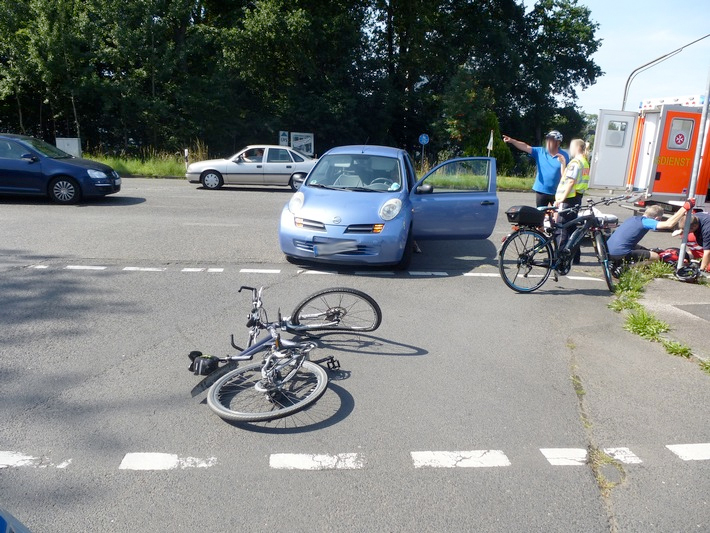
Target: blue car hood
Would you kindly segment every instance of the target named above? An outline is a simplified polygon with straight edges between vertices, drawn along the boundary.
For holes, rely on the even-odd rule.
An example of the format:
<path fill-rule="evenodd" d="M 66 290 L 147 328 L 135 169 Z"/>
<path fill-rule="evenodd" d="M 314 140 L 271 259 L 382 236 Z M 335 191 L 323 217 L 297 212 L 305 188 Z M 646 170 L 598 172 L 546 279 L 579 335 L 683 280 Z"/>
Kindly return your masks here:
<path fill-rule="evenodd" d="M 78 167 L 86 169 L 93 169 L 102 171 L 109 174 L 114 170 L 110 166 L 94 161 L 81 158 L 68 158 L 66 159 L 55 159 L 51 160 L 55 163 L 70 165 L 68 166 Z"/>
<path fill-rule="evenodd" d="M 404 203 L 405 195 L 402 191 L 392 192 L 366 192 L 345 190 L 341 191 L 308 187 L 302 187 L 301 191 L 304 195 L 304 204 L 295 216 L 306 219 L 318 221 L 328 225 L 374 224 L 383 222 L 378 213 L 381 206 L 388 200 L 394 198 L 400 198 Z M 335 222 L 339 218 L 341 222 Z"/>

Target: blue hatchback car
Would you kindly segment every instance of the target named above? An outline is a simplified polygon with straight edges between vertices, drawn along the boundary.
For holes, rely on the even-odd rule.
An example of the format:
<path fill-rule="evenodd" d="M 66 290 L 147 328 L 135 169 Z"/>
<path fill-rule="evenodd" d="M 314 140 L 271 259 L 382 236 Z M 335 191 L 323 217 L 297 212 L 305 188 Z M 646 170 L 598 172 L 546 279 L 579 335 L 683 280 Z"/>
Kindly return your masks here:
<path fill-rule="evenodd" d="M 83 198 L 103 196 L 121 191 L 121 178 L 112 168 L 101 163 L 74 157 L 51 145 L 33 137 L 0 133 L 0 194 L 47 195 L 55 202 L 62 204 L 73 204 Z"/>
<path fill-rule="evenodd" d="M 414 240 L 439 239 L 487 239 L 492 232 L 497 218 L 498 200 L 496 193 L 496 164 L 494 158 L 474 157 L 452 159 L 438 165 L 422 178 L 417 179 L 411 158 L 406 151 L 390 147 L 370 146 L 346 146 L 332 149 L 322 156 L 301 187 L 282 210 L 279 237 L 281 250 L 287 257 L 346 264 L 394 265 L 399 268 L 406 268 L 411 260 Z"/>

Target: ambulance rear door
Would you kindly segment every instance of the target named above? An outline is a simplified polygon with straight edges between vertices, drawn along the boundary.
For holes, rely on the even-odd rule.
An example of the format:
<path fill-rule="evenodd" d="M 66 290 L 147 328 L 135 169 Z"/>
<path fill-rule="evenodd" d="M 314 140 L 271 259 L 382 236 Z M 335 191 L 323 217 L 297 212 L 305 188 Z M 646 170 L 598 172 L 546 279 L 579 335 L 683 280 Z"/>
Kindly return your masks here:
<path fill-rule="evenodd" d="M 596 131 L 594 147 L 591 161 L 590 178 L 590 187 L 599 188 L 623 189 L 626 185 L 626 177 L 630 162 L 630 158 L 636 124 L 638 119 L 638 113 L 633 112 L 606 110 L 600 110 Z"/>
<path fill-rule="evenodd" d="M 700 109 L 680 106 L 663 106 L 661 112 L 661 118 L 659 130 L 660 134 L 651 175 L 653 179 L 649 187 L 649 192 L 653 192 L 654 197 L 667 200 L 684 198 L 688 196 L 688 187 L 692 170 L 701 115 Z"/>

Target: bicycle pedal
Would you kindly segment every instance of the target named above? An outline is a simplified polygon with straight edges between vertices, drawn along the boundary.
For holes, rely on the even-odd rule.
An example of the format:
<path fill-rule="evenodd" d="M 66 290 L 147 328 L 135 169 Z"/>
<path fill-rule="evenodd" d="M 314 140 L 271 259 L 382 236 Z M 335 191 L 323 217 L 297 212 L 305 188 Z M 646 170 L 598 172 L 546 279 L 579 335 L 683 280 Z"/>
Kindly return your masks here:
<path fill-rule="evenodd" d="M 338 360 L 333 357 L 331 357 L 327 360 L 326 365 L 329 370 L 336 370 L 340 368 L 341 366 L 339 360 Z"/>

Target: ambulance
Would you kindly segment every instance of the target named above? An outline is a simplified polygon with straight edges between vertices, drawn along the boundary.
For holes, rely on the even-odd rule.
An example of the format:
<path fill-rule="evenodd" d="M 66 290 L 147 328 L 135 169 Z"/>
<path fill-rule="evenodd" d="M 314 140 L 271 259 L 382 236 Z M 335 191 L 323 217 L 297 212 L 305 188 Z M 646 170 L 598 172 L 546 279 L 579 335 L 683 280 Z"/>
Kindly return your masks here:
<path fill-rule="evenodd" d="M 640 208 L 655 204 L 661 205 L 668 213 L 676 211 L 686 198 L 693 195 L 688 189 L 696 151 L 697 137 L 702 128 L 701 119 L 704 96 L 694 96 L 652 99 L 641 101 L 638 112 L 601 110 L 598 119 L 590 172 L 590 188 L 613 191 L 618 190 L 643 192 L 643 198 L 635 205 Z M 706 133 L 702 149 L 703 153 L 695 195 L 698 207 L 710 211 L 710 144 Z"/>

